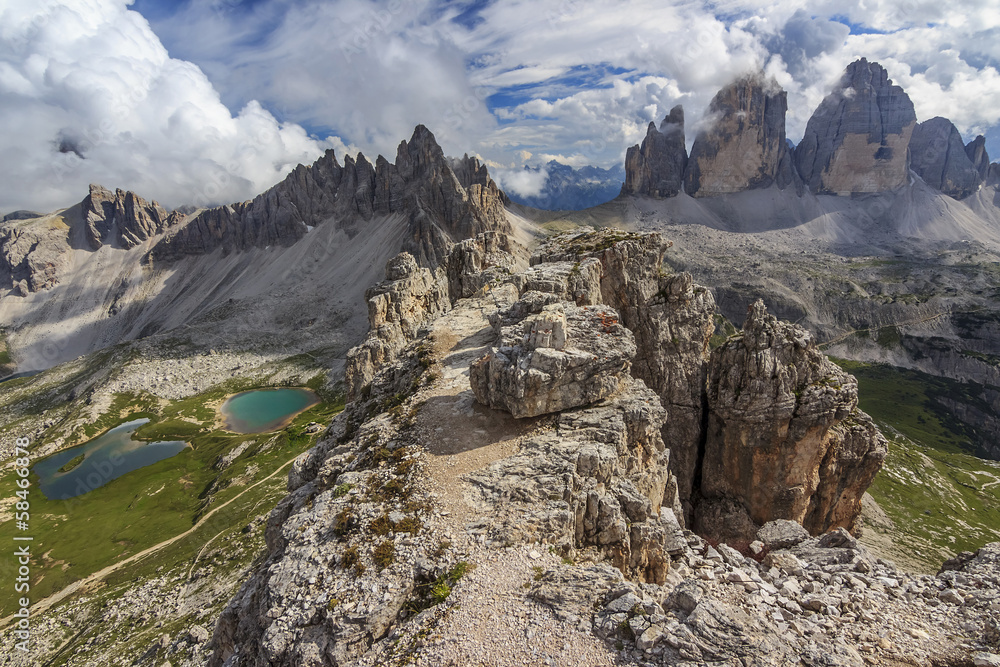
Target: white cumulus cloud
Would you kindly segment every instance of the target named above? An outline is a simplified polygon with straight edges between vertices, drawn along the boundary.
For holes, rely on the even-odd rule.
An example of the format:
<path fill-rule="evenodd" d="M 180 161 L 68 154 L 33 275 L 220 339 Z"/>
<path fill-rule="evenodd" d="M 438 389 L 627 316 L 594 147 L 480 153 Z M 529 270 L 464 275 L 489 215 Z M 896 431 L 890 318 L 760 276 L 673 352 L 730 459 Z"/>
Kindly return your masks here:
<path fill-rule="evenodd" d="M 540 195 L 548 179 L 548 173 L 546 168 L 542 166 L 537 168 L 492 168 L 491 172 L 501 189 L 509 193 L 514 193 L 523 197 L 535 197 Z"/>
<path fill-rule="evenodd" d="M 249 101 L 235 116 L 220 100 L 218 92 L 197 65 L 171 58 L 142 15 L 113 0 L 53 0 L 29 3 L 7 0 L 0 4 L 0 124 L 5 130 L 0 136 L 0 212 L 18 208 L 50 210 L 82 200 L 90 182 L 130 189 L 168 205 L 218 203 L 246 199 L 275 183 L 297 163 L 310 163 L 332 144 L 309 137 L 299 124 L 280 123 L 256 101 Z"/>

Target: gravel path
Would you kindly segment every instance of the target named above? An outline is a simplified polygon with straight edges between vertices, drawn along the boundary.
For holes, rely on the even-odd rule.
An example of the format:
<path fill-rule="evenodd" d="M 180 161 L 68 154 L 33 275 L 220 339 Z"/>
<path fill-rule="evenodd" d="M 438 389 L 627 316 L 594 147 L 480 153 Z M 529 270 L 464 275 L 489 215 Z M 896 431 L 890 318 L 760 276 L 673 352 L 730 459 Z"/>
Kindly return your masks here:
<path fill-rule="evenodd" d="M 616 655 L 587 628 L 582 630 L 556 619 L 551 610 L 527 598 L 527 588 L 534 579 L 536 566 L 544 570 L 556 567 L 561 560 L 539 547 L 523 546 L 492 550 L 481 546 L 470 552 L 470 560 L 477 566 L 459 582 L 449 599 L 452 605 L 425 645 L 415 665 L 429 667 L 452 667 L 536 665 L 566 667 L 615 665 Z"/>

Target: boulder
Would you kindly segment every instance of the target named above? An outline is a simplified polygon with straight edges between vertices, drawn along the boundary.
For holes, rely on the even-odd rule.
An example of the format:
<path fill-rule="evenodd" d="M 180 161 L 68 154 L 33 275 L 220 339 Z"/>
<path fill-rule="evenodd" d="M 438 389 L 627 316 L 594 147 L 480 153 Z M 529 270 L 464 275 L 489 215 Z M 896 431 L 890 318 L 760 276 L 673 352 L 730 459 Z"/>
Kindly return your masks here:
<path fill-rule="evenodd" d="M 620 324 L 617 312 L 608 307 L 581 307 L 565 302 L 545 305 L 541 312 L 505 326 L 500 324 L 498 344 L 470 367 L 470 381 L 477 400 L 490 408 L 507 410 L 516 418 L 531 417 L 590 404 L 613 393 L 629 371 L 635 347 L 631 332 Z"/>
<path fill-rule="evenodd" d="M 764 524 L 757 533 L 756 538 L 763 543 L 766 548 L 770 550 L 787 549 L 801 542 L 809 537 L 809 533 L 799 524 L 794 521 L 779 519 Z"/>

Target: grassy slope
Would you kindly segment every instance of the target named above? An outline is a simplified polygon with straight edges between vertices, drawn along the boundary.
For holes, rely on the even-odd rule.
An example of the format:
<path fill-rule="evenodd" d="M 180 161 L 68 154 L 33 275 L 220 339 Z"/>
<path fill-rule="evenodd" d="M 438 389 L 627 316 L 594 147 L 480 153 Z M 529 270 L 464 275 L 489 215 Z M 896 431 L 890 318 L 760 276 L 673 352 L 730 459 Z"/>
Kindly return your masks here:
<path fill-rule="evenodd" d="M 927 570 L 936 569 L 944 559 L 961 550 L 974 550 L 987 542 L 1000 540 L 1000 464 L 971 456 L 972 442 L 964 433 L 964 428 L 934 402 L 934 396 L 943 392 L 968 393 L 969 387 L 958 382 L 890 366 L 837 361 L 843 368 L 858 377 L 860 406 L 873 417 L 890 440 L 889 456 L 869 492 L 896 525 L 892 530 L 875 529 L 891 540 L 894 552 Z"/>
<path fill-rule="evenodd" d="M 237 435 L 214 429 L 215 410 L 206 406 L 217 401 L 233 388 L 228 386 L 161 407 L 149 396 L 118 395 L 111 410 L 79 433 L 91 437 L 132 417 L 147 416 L 154 420 L 137 434 L 144 439 L 185 439 L 194 445 L 176 456 L 132 472 L 78 498 L 62 501 L 47 500 L 37 489 L 37 478 L 31 494 L 30 529 L 27 533 L 34 537 L 31 599 L 38 600 L 95 571 L 190 528 L 205 512 L 238 494 L 242 489 L 267 475 L 312 444 L 315 436 L 304 433 L 307 422 L 327 423 L 343 404 L 334 402 L 321 403 L 298 416 L 292 424 L 277 434 Z M 246 450 L 229 466 L 221 471 L 214 468 L 220 456 L 247 442 Z M 0 589 L 0 615 L 10 614 L 15 595 L 11 588 Z M 0 498 L 12 498 L 15 490 L 13 475 L 4 475 L 0 483 Z M 0 524 L 0 538 L 8 541 L 15 532 L 12 515 L 4 514 L 5 523 Z M 219 531 L 220 522 L 215 516 L 210 523 Z M 11 567 L 5 560 L 0 570 Z"/>

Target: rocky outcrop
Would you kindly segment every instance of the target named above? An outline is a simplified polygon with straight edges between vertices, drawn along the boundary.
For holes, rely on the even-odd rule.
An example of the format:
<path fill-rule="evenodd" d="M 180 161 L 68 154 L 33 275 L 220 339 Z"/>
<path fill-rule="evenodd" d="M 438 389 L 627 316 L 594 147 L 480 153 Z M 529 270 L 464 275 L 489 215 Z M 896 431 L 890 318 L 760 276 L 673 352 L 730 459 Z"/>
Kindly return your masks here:
<path fill-rule="evenodd" d="M 442 270 L 435 271 L 418 266 L 412 255 L 404 252 L 389 261 L 386 267 L 386 280 L 366 290 L 370 330 L 365 341 L 348 351 L 345 375 L 348 400 L 354 400 L 365 386 L 369 385 L 377 369 L 395 359 L 400 350 L 416 337 L 421 325 L 450 308 L 445 279 Z"/>
<path fill-rule="evenodd" d="M 999 599 L 994 583 L 1000 575 L 1000 542 L 987 545 L 951 569 L 935 576 L 906 573 L 874 554 L 841 529 L 819 537 L 798 540 L 795 544 L 746 555 L 724 543 L 715 548 L 689 533 L 690 549 L 674 560 L 665 585 L 652 586 L 609 580 L 608 574 L 582 570 L 577 574 L 590 585 L 594 632 L 619 648 L 624 663 L 652 665 L 738 664 L 768 667 L 801 664 L 853 667 L 875 664 L 995 664 L 1000 658 L 1000 634 L 991 606 Z M 586 604 L 571 591 L 559 595 L 551 584 L 568 579 L 568 573 L 549 571 L 532 586 L 532 594 L 552 607 L 558 617 Z M 947 636 L 953 632 L 968 633 L 958 642 Z"/>
<path fill-rule="evenodd" d="M 2 286 L 12 290 L 12 294 L 23 297 L 30 293 L 51 288 L 58 283 L 59 268 L 63 263 L 67 250 L 64 235 L 53 235 L 46 224 L 35 225 L 31 223 L 21 225 L 13 221 L 0 226 L 0 278 Z"/>
<path fill-rule="evenodd" d="M 854 625 L 859 597 L 837 598 L 848 587 L 870 592 L 834 572 L 892 576 L 890 568 L 868 557 L 845 529 L 814 539 L 800 526 L 853 521 L 851 495 L 865 482 L 880 436 L 866 431 L 851 378 L 833 369 L 800 328 L 777 323 L 758 307 L 744 330 L 713 354 L 706 387 L 705 362 L 713 312 L 711 297 L 685 274 L 671 274 L 661 267 L 667 245 L 660 236 L 604 231 L 553 237 L 534 254 L 527 271 L 496 275 L 470 295 L 448 300 L 444 277 L 454 270 L 464 294 L 473 267 L 497 244 L 486 236 L 456 246 L 437 283 L 405 253 L 389 264 L 386 281 L 369 294 L 373 328 L 393 330 L 394 352 L 353 365 L 371 377 L 314 448 L 297 459 L 289 475 L 289 493 L 267 522 L 267 553 L 218 621 L 210 664 L 254 666 L 348 664 L 466 664 L 445 641 L 431 649 L 423 640 L 468 598 L 458 580 L 458 557 L 496 569 L 486 588 L 504 582 L 497 596 L 511 602 L 525 596 L 552 609 L 557 619 L 606 640 L 631 661 L 658 664 L 694 661 L 784 664 L 798 656 L 834 655 L 853 665 L 854 649 L 829 637 L 807 637 L 819 613 Z M 727 475 L 725 493 L 707 498 L 740 507 L 751 530 L 740 546 L 712 546 L 685 528 L 671 458 L 684 444 L 670 428 L 693 396 L 710 407 L 708 434 L 696 429 L 694 500 L 707 490 L 706 478 Z M 781 453 L 737 474 L 725 467 L 744 443 L 763 451 L 776 442 Z M 751 513 L 753 484 L 763 484 L 782 521 L 761 527 Z M 716 468 L 708 467 L 714 432 L 720 435 Z M 513 583 L 504 574 L 516 563 L 524 578 Z M 698 438 L 707 438 L 704 467 L 697 453 Z M 765 625 L 755 624 L 747 609 L 762 610 Z M 437 319 L 416 323 L 438 307 Z M 544 569 L 564 558 L 558 573 Z M 785 632 L 795 621 L 804 631 Z"/>
<path fill-rule="evenodd" d="M 450 251 L 447 262 L 448 289 L 452 302 L 462 298 L 470 297 L 486 285 L 505 279 L 515 270 L 516 264 L 514 244 L 509 235 L 498 232 L 487 232 L 472 239 L 467 239 L 455 244 Z"/>
<path fill-rule="evenodd" d="M 909 170 L 908 147 L 916 120 L 913 104 L 901 87 L 892 84 L 885 69 L 880 65 L 862 58 L 848 66 L 839 86 L 825 98 L 808 122 L 803 138 L 795 149 L 794 159 L 800 176 L 812 192 L 843 195 L 889 190 L 907 184 Z"/>
<path fill-rule="evenodd" d="M 546 295 L 530 291 L 518 302 L 498 316 L 495 323 L 498 335 L 497 345 L 470 367 L 470 382 L 477 401 L 492 408 L 507 410 L 516 418 L 532 417 L 587 405 L 609 396 L 618 389 L 628 372 L 635 349 L 631 333 L 619 323 L 617 313 L 609 307 L 579 307 L 567 302 L 546 303 Z"/>
<path fill-rule="evenodd" d="M 625 378 L 615 396 L 585 408 L 559 413 L 553 428 L 523 441 L 518 453 L 469 476 L 479 502 L 501 509 L 498 531 L 510 539 L 523 540 L 541 531 L 547 541 L 571 550 L 595 547 L 621 570 L 642 581 L 662 583 L 668 573 L 671 553 L 680 553 L 686 546 L 673 510 L 677 507 L 676 487 L 669 471 L 669 454 L 659 433 L 666 415 L 655 396 L 641 381 Z"/>
<path fill-rule="evenodd" d="M 980 177 L 981 181 L 986 182 L 989 174 L 990 159 L 985 147 L 985 136 L 979 135 L 966 145 L 965 149 L 967 156 L 972 163 Z"/>
<path fill-rule="evenodd" d="M 685 172 L 685 192 L 697 198 L 768 187 L 776 183 L 781 189 L 794 183 L 795 177 L 785 136 L 785 115 L 787 108 L 787 95 L 773 79 L 766 79 L 762 73 L 743 77 L 719 91 L 711 102 L 707 111 L 712 126 L 697 134 Z"/>
<path fill-rule="evenodd" d="M 2 221 L 3 222 L 26 220 L 37 218 L 42 216 L 44 214 L 28 210 L 17 210 L 3 216 Z"/>
<path fill-rule="evenodd" d="M 581 304 L 607 303 L 619 313 L 623 324 L 633 333 L 637 349 L 631 372 L 658 394 L 668 416 L 663 428 L 663 438 L 671 450 L 671 470 L 676 476 L 685 516 L 690 519 L 692 490 L 694 486 L 703 428 L 704 401 L 710 338 L 714 328 L 715 303 L 710 290 L 694 283 L 689 273 L 670 273 L 664 267 L 664 256 L 671 245 L 658 234 L 629 234 L 616 230 L 603 230 L 598 232 L 552 239 L 537 250 L 532 257 L 531 288 L 556 291 Z"/>
<path fill-rule="evenodd" d="M 751 308 L 742 331 L 713 352 L 709 368 L 708 395 L 708 420 L 695 525 L 699 531 L 724 539 L 751 539 L 759 526 L 775 519 L 792 519 L 814 534 L 840 526 L 851 529 L 860 509 L 860 499 L 884 461 L 888 446 L 868 417 L 857 409 L 857 382 L 826 359 L 803 328 L 779 322 L 767 313 L 759 300 Z"/>
<path fill-rule="evenodd" d="M 85 236 L 90 248 L 96 251 L 111 240 L 119 247 L 127 249 L 134 247 L 178 224 L 184 216 L 177 212 L 169 213 L 155 201 L 150 203 L 132 192 L 118 189 L 113 193 L 99 185 L 91 184 L 88 196 L 81 202 Z"/>
<path fill-rule="evenodd" d="M 342 167 L 331 149 L 310 167 L 299 165 L 285 180 L 251 201 L 204 210 L 153 250 L 153 258 L 166 259 L 182 255 L 208 253 L 220 247 L 224 252 L 291 244 L 303 237 L 310 227 L 330 222 L 354 235 L 376 216 L 404 215 L 408 218 L 410 234 L 404 247 L 424 266 L 435 266 L 443 261 L 452 243 L 488 231 L 510 232 L 505 211 L 505 197 L 476 158 L 448 161 L 428 128 L 418 125 L 409 141 L 400 142 L 394 164 L 379 155 L 374 165 L 360 152 L 356 160 L 347 156 Z"/>
<path fill-rule="evenodd" d="M 967 153 L 960 134 L 952 122 L 945 118 L 936 117 L 915 126 L 910 143 L 911 167 L 927 184 L 956 199 L 962 199 L 974 193 L 983 181 L 980 170 Z M 985 154 L 984 148 L 978 157 L 982 159 Z"/>
<path fill-rule="evenodd" d="M 661 123 L 659 129 L 651 122 L 648 127 L 646 136 L 641 145 L 633 146 L 627 150 L 625 162 L 626 177 L 621 192 L 625 194 L 642 195 L 659 198 L 676 196 L 682 189 L 685 170 L 688 161 L 684 135 L 684 115 L 682 105 L 676 105 Z"/>

